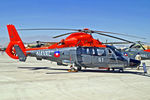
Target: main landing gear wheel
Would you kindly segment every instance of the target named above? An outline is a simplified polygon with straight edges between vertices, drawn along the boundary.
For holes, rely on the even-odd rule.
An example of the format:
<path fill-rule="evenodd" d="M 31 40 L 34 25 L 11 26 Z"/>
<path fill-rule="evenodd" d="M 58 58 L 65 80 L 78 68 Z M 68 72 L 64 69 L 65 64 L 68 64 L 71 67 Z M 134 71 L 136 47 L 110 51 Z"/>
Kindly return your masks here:
<path fill-rule="evenodd" d="M 110 68 L 107 68 L 107 71 L 110 71 Z"/>
<path fill-rule="evenodd" d="M 113 69 L 112 67 L 112 71 L 115 71 L 114 67 Z"/>
<path fill-rule="evenodd" d="M 124 72 L 124 70 L 123 69 L 119 69 L 119 72 Z"/>
<path fill-rule="evenodd" d="M 82 69 L 82 67 L 78 66 L 77 69 L 77 71 L 81 71 Z"/>

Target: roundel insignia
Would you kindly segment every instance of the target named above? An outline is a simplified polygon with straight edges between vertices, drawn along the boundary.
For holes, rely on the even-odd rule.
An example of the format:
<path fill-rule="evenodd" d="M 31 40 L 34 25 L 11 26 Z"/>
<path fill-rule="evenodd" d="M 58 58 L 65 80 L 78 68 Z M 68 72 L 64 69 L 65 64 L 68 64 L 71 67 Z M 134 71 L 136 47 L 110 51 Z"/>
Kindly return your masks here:
<path fill-rule="evenodd" d="M 60 57 L 60 52 L 59 51 L 55 51 L 54 53 L 54 57 Z"/>
<path fill-rule="evenodd" d="M 128 56 L 128 55 L 125 51 L 124 56 Z"/>

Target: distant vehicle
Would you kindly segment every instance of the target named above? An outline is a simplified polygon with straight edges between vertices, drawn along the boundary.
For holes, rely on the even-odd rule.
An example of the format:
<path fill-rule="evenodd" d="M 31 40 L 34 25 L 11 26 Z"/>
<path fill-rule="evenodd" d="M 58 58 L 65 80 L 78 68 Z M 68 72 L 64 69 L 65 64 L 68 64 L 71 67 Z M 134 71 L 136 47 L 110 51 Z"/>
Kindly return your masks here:
<path fill-rule="evenodd" d="M 0 51 L 5 51 L 7 49 L 5 48 L 0 48 Z"/>
<path fill-rule="evenodd" d="M 36 41 L 36 43 L 23 43 L 27 45 L 25 46 L 28 48 L 38 48 L 43 46 L 45 44 L 40 42 L 41 41 Z"/>
<path fill-rule="evenodd" d="M 23 43 L 27 46 L 24 47 L 29 48 L 34 48 L 47 47 L 57 43 L 58 42 L 47 42 L 39 41 L 35 41 L 37 42 L 27 43 Z"/>
<path fill-rule="evenodd" d="M 120 38 L 109 35 L 103 34 L 104 33 L 108 33 L 106 32 L 101 33 L 102 31 L 95 31 L 87 29 L 80 30 L 76 30 L 72 29 L 71 30 L 77 31 L 79 32 L 73 32 L 64 34 L 57 36 L 53 37 L 55 38 L 69 34 L 70 34 L 67 38 L 62 40 L 59 42 L 48 47 L 38 48 L 25 48 L 23 43 L 14 26 L 15 25 L 7 25 L 9 35 L 10 39 L 10 42 L 6 50 L 6 52 L 11 58 L 18 59 L 21 61 L 25 62 L 28 56 L 35 57 L 39 60 L 45 59 L 48 60 L 52 61 L 57 62 L 58 65 L 70 64 L 71 66 L 71 71 L 75 71 L 74 70 L 76 66 L 76 71 L 81 71 L 82 67 L 89 68 L 93 68 L 95 67 L 100 68 L 104 68 L 113 69 L 118 69 L 122 72 L 124 68 L 131 67 L 135 67 L 139 65 L 140 61 L 123 56 L 117 49 L 113 48 L 113 46 L 103 45 L 100 41 L 93 38 L 91 34 L 87 34 L 90 33 L 97 33 L 97 34 L 111 37 L 126 41 L 125 39 Z M 70 29 L 61 29 L 64 30 L 68 30 Z"/>

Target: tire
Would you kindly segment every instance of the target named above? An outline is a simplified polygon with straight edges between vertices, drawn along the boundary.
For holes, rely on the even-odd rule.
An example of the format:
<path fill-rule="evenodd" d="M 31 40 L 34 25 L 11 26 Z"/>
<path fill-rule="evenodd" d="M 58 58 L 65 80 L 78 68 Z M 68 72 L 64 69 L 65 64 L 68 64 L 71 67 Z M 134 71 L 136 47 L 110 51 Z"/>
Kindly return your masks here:
<path fill-rule="evenodd" d="M 79 71 L 83 70 L 82 69 L 82 67 L 78 66 L 77 69 Z"/>
<path fill-rule="evenodd" d="M 110 71 L 110 68 L 108 68 L 107 71 Z"/>
<path fill-rule="evenodd" d="M 113 69 L 112 67 L 112 71 L 115 71 L 114 67 Z"/>
<path fill-rule="evenodd" d="M 125 71 L 122 69 L 118 69 L 120 70 L 118 71 L 123 73 Z"/>

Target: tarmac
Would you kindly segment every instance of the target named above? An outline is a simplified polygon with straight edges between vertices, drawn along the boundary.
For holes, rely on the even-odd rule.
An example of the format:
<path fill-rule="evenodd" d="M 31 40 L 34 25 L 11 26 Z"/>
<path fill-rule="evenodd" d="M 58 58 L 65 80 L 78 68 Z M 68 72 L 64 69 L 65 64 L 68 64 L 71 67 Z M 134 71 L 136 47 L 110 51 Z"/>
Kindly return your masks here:
<path fill-rule="evenodd" d="M 9 57 L 4 53 L 3 56 L 0 52 L 0 100 L 150 100 L 150 79 L 149 74 L 144 75 L 142 68 L 139 70 L 128 68 L 126 69 L 124 73 L 119 73 L 118 71 L 112 72 L 114 71 L 108 71 L 100 69 L 83 69 L 83 71 L 71 73 L 67 71 L 70 68 L 66 66 L 57 66 L 56 63 L 49 61 L 44 60 L 40 61 L 38 61 L 34 58 L 28 57 L 26 62 L 20 62 L 17 60 L 12 59 Z M 150 64 L 150 61 L 146 61 L 146 65 Z M 148 73 L 150 72 L 148 66 Z"/>

